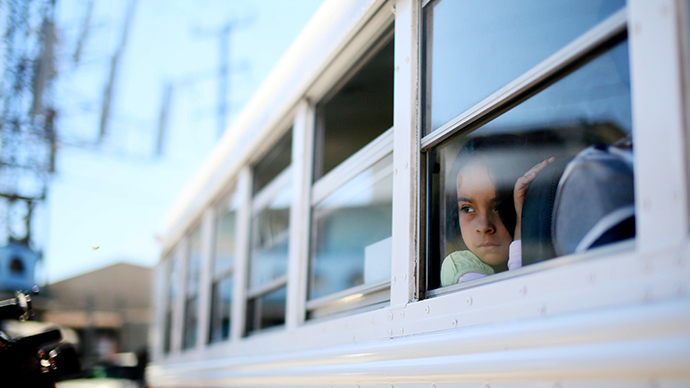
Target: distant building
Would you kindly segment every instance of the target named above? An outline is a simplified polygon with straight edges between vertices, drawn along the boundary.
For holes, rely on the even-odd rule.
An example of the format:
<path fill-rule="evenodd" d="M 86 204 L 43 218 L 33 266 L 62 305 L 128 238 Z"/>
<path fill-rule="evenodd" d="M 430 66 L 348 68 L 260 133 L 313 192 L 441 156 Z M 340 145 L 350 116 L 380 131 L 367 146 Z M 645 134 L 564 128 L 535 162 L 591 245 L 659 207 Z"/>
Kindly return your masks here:
<path fill-rule="evenodd" d="M 43 321 L 54 323 L 75 330 L 79 336 L 81 353 L 85 362 L 106 360 L 115 353 L 124 352 L 140 352 L 146 348 L 150 319 L 151 280 L 152 272 L 151 268 L 125 263 L 119 263 L 48 285 L 45 289 L 51 301 L 42 316 Z"/>

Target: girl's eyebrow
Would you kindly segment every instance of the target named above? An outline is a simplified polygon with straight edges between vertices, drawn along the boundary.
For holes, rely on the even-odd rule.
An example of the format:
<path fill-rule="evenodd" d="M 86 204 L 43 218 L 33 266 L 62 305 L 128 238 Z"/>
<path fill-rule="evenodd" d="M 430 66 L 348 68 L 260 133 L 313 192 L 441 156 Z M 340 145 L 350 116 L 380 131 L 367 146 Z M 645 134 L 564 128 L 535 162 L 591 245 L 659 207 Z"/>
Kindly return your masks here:
<path fill-rule="evenodd" d="M 471 198 L 467 197 L 458 197 L 457 200 L 459 202 L 468 202 L 472 203 L 473 201 Z M 497 197 L 493 197 L 495 198 L 490 199 L 490 202 L 498 204 L 502 203 L 505 200 L 497 200 Z"/>

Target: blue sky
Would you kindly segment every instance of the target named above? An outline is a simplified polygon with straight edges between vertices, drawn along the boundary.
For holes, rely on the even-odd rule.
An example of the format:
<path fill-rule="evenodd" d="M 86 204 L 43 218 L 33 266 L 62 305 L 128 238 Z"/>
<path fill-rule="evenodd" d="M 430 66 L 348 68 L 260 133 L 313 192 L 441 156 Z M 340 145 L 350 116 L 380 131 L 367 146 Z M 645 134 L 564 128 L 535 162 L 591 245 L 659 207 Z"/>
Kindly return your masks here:
<path fill-rule="evenodd" d="M 62 0 L 57 3 L 59 70 L 60 77 L 53 88 L 58 112 L 58 131 L 61 141 L 58 156 L 58 171 L 52 182 L 40 232 L 44 245 L 45 279 L 50 283 L 121 261 L 144 265 L 155 265 L 161 249 L 155 238 L 165 230 L 165 219 L 177 196 L 196 171 L 217 140 L 217 122 L 219 51 L 218 30 L 230 20 L 234 25 L 229 50 L 230 75 L 228 97 L 229 123 L 249 99 L 320 5 L 323 0 L 256 0 L 234 1 L 204 0 L 138 0 L 117 74 L 108 135 L 101 144 L 96 145 L 103 91 L 108 75 L 110 59 L 121 39 L 128 0 L 111 1 L 95 0 L 89 29 L 82 45 L 82 54 L 78 63 L 72 61 L 89 2 L 74 0 Z M 164 89 L 169 82 L 174 86 L 162 156 L 155 153 L 156 136 Z"/>

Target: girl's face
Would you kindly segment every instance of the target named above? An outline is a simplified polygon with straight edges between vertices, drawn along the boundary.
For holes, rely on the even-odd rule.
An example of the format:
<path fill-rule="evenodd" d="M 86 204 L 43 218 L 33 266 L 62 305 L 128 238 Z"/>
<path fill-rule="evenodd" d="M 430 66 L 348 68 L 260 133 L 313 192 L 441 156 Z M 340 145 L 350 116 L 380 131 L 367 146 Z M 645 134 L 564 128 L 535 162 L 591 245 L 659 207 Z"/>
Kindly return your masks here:
<path fill-rule="evenodd" d="M 459 214 L 459 223 L 462 237 L 468 249 L 476 255 L 482 261 L 491 266 L 502 266 L 508 261 L 509 253 L 509 246 L 512 241 L 511 235 L 499 217 L 496 195 L 496 187 L 490 176 L 487 168 L 484 164 L 477 162 L 471 162 L 460 170 L 457 180 L 457 195 Z"/>

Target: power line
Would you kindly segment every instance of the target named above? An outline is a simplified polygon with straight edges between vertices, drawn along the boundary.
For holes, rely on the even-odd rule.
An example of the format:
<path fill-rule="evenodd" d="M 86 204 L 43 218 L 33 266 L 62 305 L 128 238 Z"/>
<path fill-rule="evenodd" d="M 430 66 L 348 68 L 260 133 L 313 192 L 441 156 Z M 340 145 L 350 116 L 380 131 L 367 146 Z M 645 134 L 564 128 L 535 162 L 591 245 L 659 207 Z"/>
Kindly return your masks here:
<path fill-rule="evenodd" d="M 100 126 L 99 141 L 103 140 L 107 133 L 109 123 L 111 106 L 113 97 L 115 84 L 119 66 L 127 41 L 128 36 L 131 26 L 135 7 L 138 0 L 130 0 L 126 11 L 125 22 L 120 42 L 111 59 L 110 70 L 108 80 L 105 87 L 100 120 Z"/>

